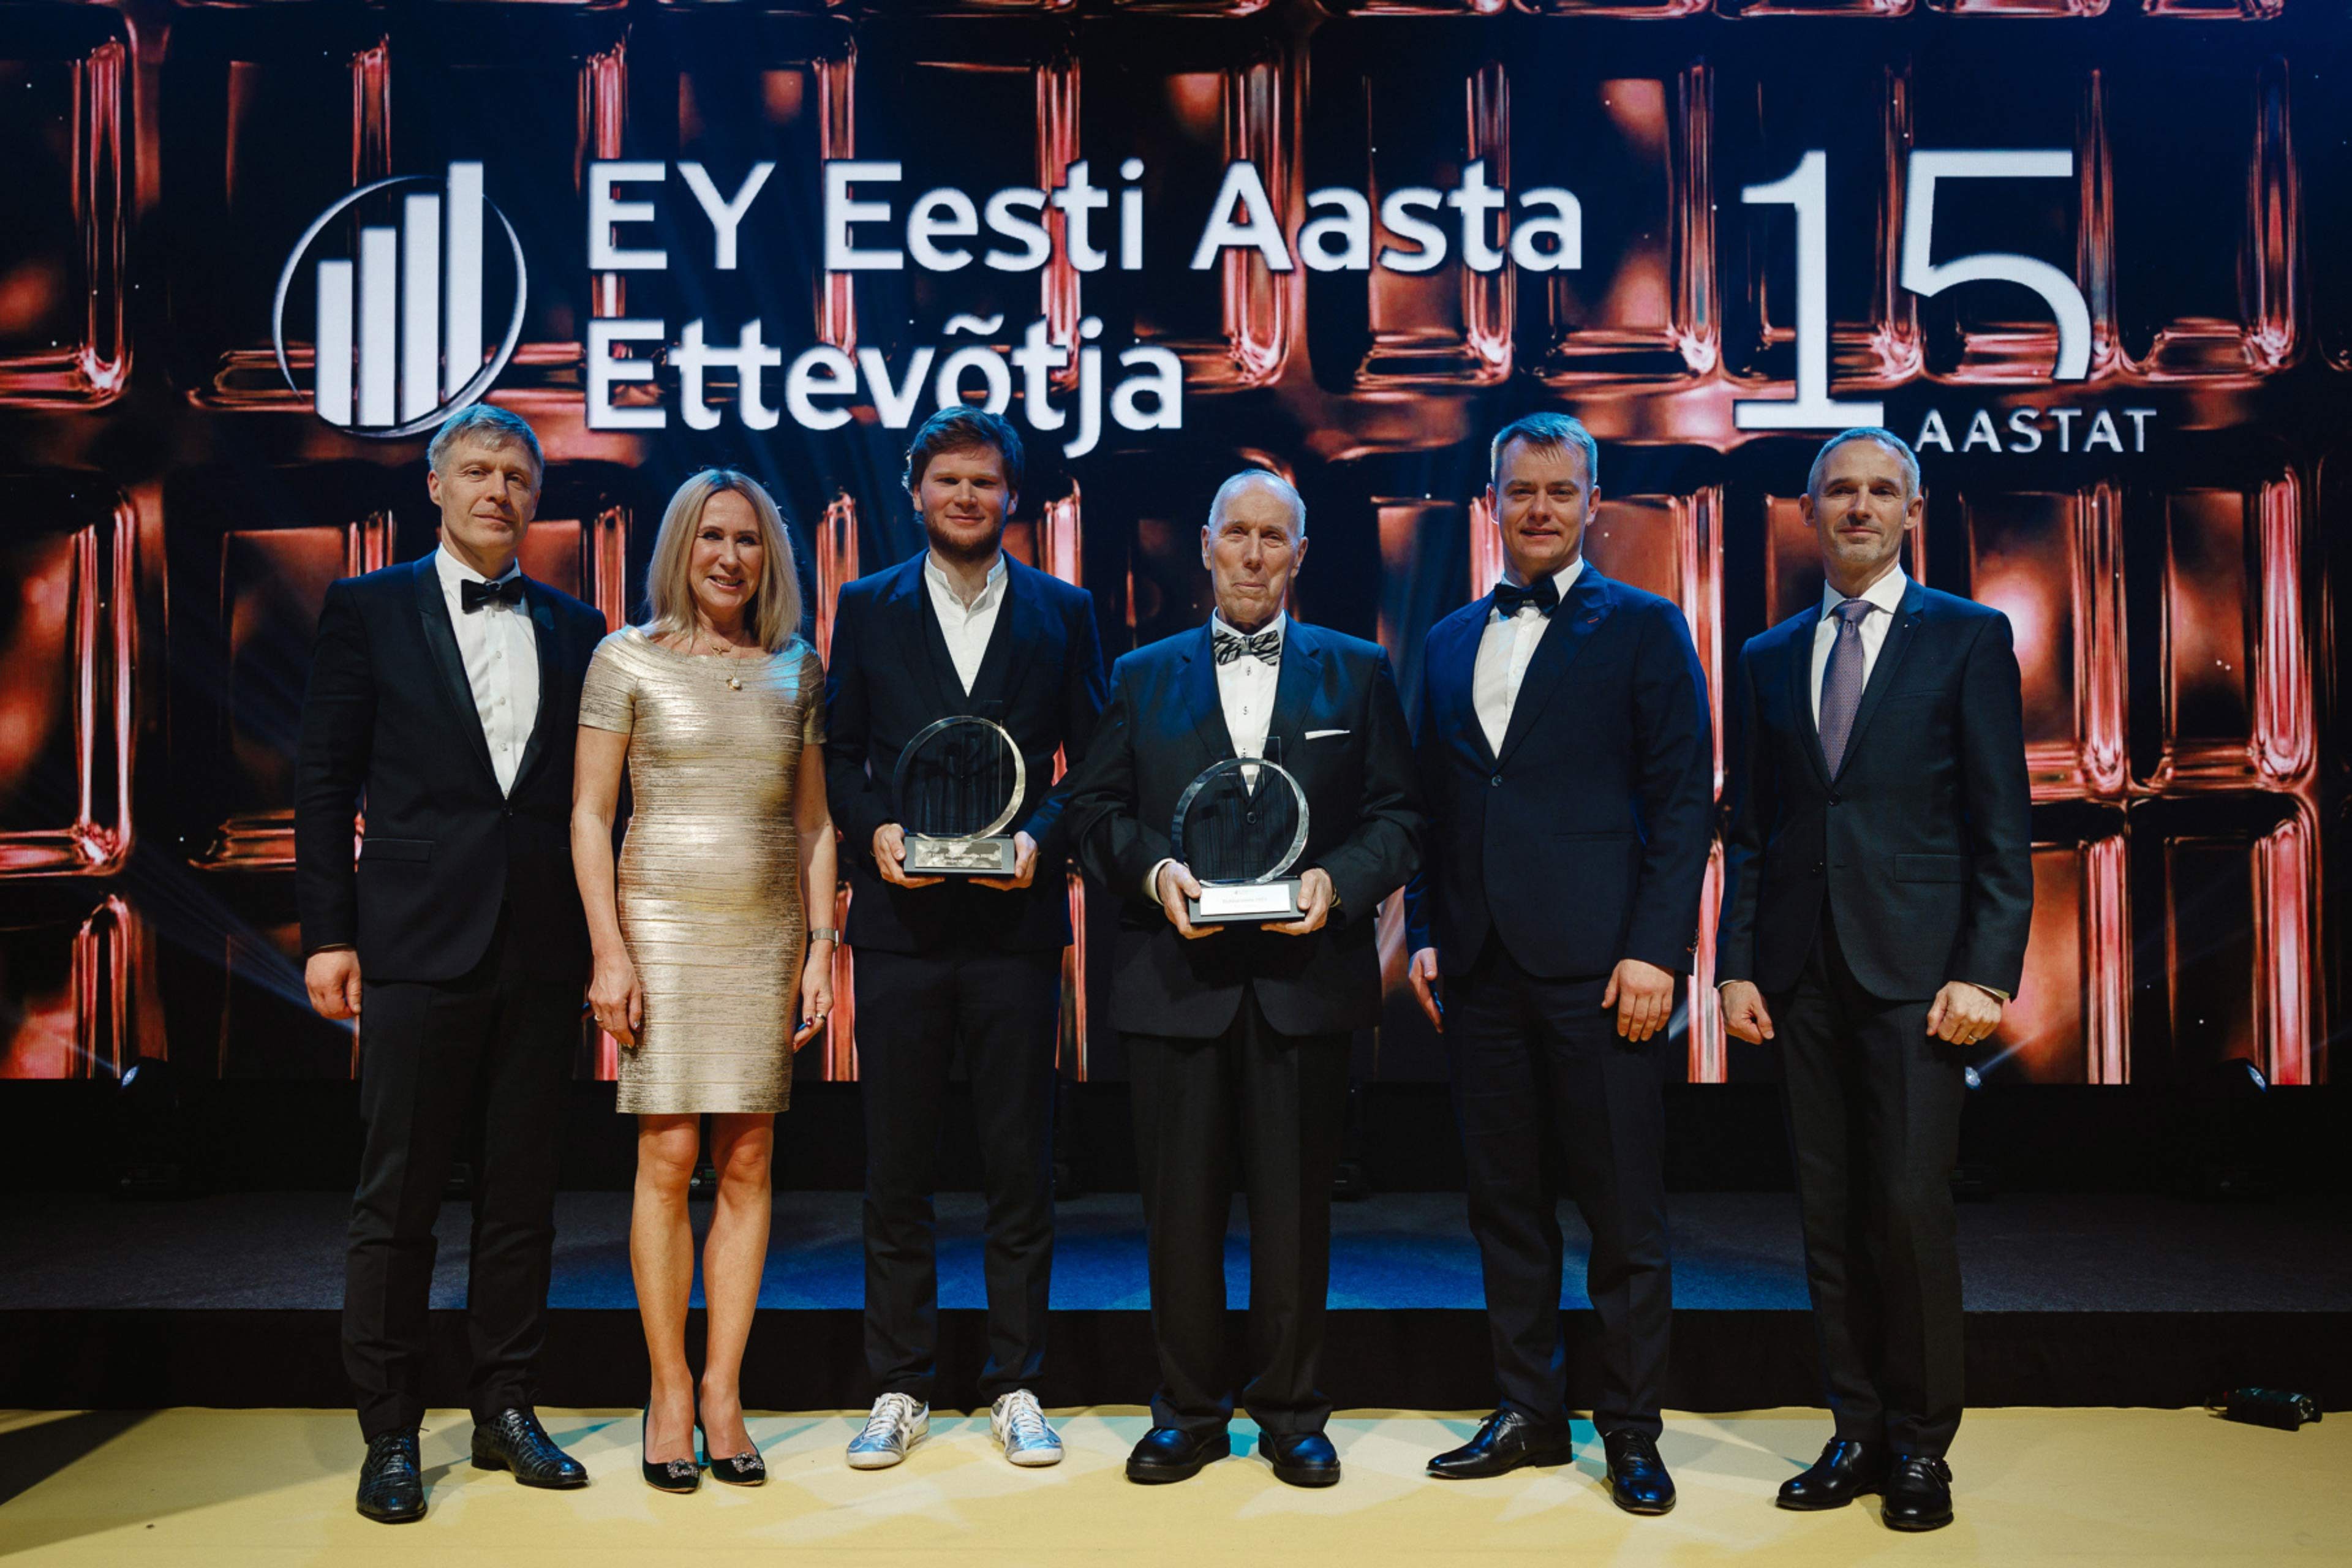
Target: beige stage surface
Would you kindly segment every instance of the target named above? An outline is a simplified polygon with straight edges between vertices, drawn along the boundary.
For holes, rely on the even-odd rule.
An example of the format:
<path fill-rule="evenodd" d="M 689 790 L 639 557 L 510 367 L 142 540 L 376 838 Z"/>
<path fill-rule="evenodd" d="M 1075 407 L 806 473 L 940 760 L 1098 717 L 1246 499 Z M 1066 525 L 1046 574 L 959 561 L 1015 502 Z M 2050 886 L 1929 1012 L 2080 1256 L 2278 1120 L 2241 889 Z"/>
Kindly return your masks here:
<path fill-rule="evenodd" d="M 0 1555 L 14 1564 L 159 1564 L 177 1568 L 332 1562 L 341 1568 L 481 1565 L 858 1564 L 1340 1564 L 1347 1568 L 1463 1563 L 1856 1564 L 2284 1564 L 2352 1563 L 2352 1417 L 2288 1434 L 2232 1425 L 2194 1411 L 2011 1409 L 1971 1412 L 1953 1456 L 1958 1522 L 1931 1536 L 1898 1537 L 1877 1523 L 1874 1499 L 1842 1511 L 1800 1516 L 1771 1507 L 1773 1489 L 1826 1436 L 1822 1412 L 1784 1410 L 1712 1417 L 1671 1414 L 1661 1448 L 1680 1486 L 1680 1507 L 1664 1520 L 1633 1520 L 1609 1504 L 1596 1445 L 1581 1440 L 1574 1467 L 1454 1484 L 1424 1479 L 1423 1462 L 1473 1430 L 1475 1416 L 1349 1411 L 1332 1424 L 1347 1472 L 1339 1488 L 1309 1492 L 1282 1486 L 1252 1453 L 1214 1466 L 1191 1483 L 1146 1489 L 1123 1480 L 1120 1461 L 1149 1419 L 1137 1408 L 1108 1407 L 1058 1415 L 1069 1457 L 1056 1469 L 1015 1471 L 995 1453 L 983 1417 L 935 1417 L 929 1440 L 895 1470 L 853 1473 L 840 1457 L 856 1418 L 843 1414 L 754 1417 L 774 1478 L 763 1489 L 658 1495 L 636 1478 L 636 1413 L 546 1410 L 546 1425 L 592 1471 L 592 1486 L 575 1493 L 532 1491 L 467 1464 L 465 1413 L 434 1412 L 424 1439 L 430 1515 L 409 1527 L 373 1526 L 352 1511 L 359 1439 L 348 1413 L 177 1409 L 148 1415 L 0 1415 L 0 1448 L 13 1486 L 52 1470 L 0 1507 Z M 1255 1449 L 1255 1428 L 1236 1423 L 1236 1448 Z"/>

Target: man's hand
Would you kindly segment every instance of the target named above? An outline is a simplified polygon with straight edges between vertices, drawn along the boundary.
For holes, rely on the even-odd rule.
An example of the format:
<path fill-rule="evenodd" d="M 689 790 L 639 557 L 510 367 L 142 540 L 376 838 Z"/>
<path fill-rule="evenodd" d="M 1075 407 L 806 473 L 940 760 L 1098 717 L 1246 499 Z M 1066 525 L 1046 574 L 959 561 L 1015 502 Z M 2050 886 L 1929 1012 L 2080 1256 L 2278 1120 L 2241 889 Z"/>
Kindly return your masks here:
<path fill-rule="evenodd" d="M 643 992 L 632 958 L 625 952 L 596 953 L 588 994 L 592 1013 L 598 1026 L 622 1047 L 635 1047 L 643 1026 Z"/>
<path fill-rule="evenodd" d="M 305 984 L 310 1004 L 319 1016 L 331 1020 L 347 1021 L 359 1017 L 362 1002 L 362 977 L 358 954 L 349 948 L 313 952 L 305 963 Z"/>
<path fill-rule="evenodd" d="M 1666 1026 L 1673 1008 L 1674 973 L 1638 959 L 1622 959 L 1613 971 L 1601 1003 L 1604 1011 L 1613 1006 L 1617 1012 L 1617 1033 L 1631 1043 L 1645 1042 Z"/>
<path fill-rule="evenodd" d="M 873 854 L 878 871 L 886 882 L 903 888 L 918 888 L 934 885 L 945 879 L 940 876 L 908 876 L 902 868 L 905 856 L 905 837 L 902 827 L 895 823 L 887 823 L 877 829 L 872 841 Z"/>
<path fill-rule="evenodd" d="M 977 886 L 1003 890 L 1017 890 L 1028 889 L 1033 883 L 1037 860 L 1037 844 L 1026 832 L 1015 832 L 1016 861 L 1014 874 L 1009 878 L 978 878 L 973 880 Z"/>
<path fill-rule="evenodd" d="M 1725 984 L 1717 990 L 1725 1027 L 1734 1037 L 1750 1044 L 1759 1044 L 1774 1037 L 1774 1026 L 1759 988 L 1750 981 L 1732 981 Z"/>
<path fill-rule="evenodd" d="M 1999 1026 L 2004 1004 L 1990 993 L 1969 982 L 1948 981 L 1936 996 L 1926 1022 L 1927 1032 L 1935 1037 L 1957 1046 L 1972 1046 L 1983 1040 Z"/>
<path fill-rule="evenodd" d="M 1261 924 L 1261 929 L 1280 934 L 1307 935 L 1321 929 L 1327 921 L 1334 896 L 1334 886 L 1328 872 L 1318 867 L 1305 872 L 1300 880 L 1299 900 L 1303 913 L 1301 919 L 1294 921 Z"/>
<path fill-rule="evenodd" d="M 1413 952 L 1409 964 L 1408 976 L 1416 998 L 1436 1032 L 1442 1035 L 1444 1029 L 1441 994 L 1442 981 L 1437 951 L 1433 946 Z"/>
<path fill-rule="evenodd" d="M 1216 926 L 1195 927 L 1189 920 L 1186 898 L 1198 899 L 1201 891 L 1200 884 L 1186 867 L 1180 862 L 1171 860 L 1160 868 L 1157 879 L 1157 889 L 1163 910 L 1181 936 L 1188 940 L 1213 936 L 1221 929 Z"/>

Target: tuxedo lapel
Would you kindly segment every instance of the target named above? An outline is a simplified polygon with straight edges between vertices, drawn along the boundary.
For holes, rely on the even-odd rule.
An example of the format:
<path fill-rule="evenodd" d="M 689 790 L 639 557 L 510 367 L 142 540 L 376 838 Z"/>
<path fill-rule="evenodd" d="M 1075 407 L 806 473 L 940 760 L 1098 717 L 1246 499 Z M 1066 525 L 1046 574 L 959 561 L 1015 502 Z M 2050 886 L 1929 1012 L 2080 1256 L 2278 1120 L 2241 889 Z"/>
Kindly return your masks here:
<path fill-rule="evenodd" d="M 1223 714 L 1209 628 L 1205 625 L 1193 636 L 1178 681 L 1183 714 L 1203 754 L 1203 766 L 1235 756 L 1236 752 Z"/>
<path fill-rule="evenodd" d="M 1924 592 L 1916 581 L 1907 584 L 1905 595 L 1876 658 L 1857 708 L 1840 765 L 1841 774 L 1857 753 L 1864 733 L 1903 658 L 1916 638 L 1916 629 L 1924 602 Z"/>
<path fill-rule="evenodd" d="M 526 601 L 531 620 L 539 677 L 538 704 L 532 728 L 516 773 L 517 787 L 527 778 L 545 750 L 551 707 L 555 706 L 557 658 L 557 624 L 548 589 L 539 583 L 524 577 Z"/>
<path fill-rule="evenodd" d="M 478 708 L 455 636 L 434 555 L 428 552 L 414 568 L 417 606 L 425 640 L 443 693 L 450 706 L 452 726 L 469 739 L 471 751 L 485 773 L 495 784 L 496 774 Z"/>
<path fill-rule="evenodd" d="M 1572 661 L 1590 637 L 1613 611 L 1615 600 L 1607 581 L 1588 563 L 1569 593 L 1554 611 L 1533 655 L 1512 708 L 1504 740 L 1496 759 L 1497 765 L 1505 763 L 1532 730 Z"/>
<path fill-rule="evenodd" d="M 1784 671 L 1801 752 L 1822 784 L 1828 785 L 1830 776 L 1811 696 L 1811 668 L 1813 648 L 1821 615 L 1818 602 L 1811 614 L 1790 626 Z"/>
<path fill-rule="evenodd" d="M 1475 709 L 1475 662 L 1492 614 L 1493 600 L 1491 593 L 1475 603 L 1475 617 L 1468 617 L 1431 646 L 1423 679 L 1433 684 L 1430 711 L 1444 735 L 1459 735 L 1483 767 L 1490 771 L 1496 758 Z"/>
<path fill-rule="evenodd" d="M 1295 773 L 1303 756 L 1305 723 L 1307 710 L 1319 679 L 1321 661 L 1312 629 L 1302 626 L 1295 616 L 1287 618 L 1268 731 L 1269 742 L 1279 739 L 1279 755 L 1269 749 L 1268 754 Z"/>

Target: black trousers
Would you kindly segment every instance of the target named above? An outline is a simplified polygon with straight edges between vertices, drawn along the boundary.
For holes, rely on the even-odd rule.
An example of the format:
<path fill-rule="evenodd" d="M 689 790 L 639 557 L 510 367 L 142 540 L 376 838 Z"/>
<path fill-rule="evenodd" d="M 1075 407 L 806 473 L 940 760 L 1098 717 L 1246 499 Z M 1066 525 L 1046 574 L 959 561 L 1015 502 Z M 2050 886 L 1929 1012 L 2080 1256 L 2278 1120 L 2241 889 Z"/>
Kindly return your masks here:
<path fill-rule="evenodd" d="M 936 1379 L 938 1306 L 933 1202 L 942 1110 L 956 1043 L 966 1049 L 986 1199 L 985 1274 L 989 1353 L 978 1384 L 982 1400 L 1036 1384 L 1045 1352 L 1054 1233 L 1052 1146 L 1055 1061 L 1061 989 L 1059 951 L 1006 952 L 969 948 L 914 955 L 860 948 L 855 955 L 859 1074 L 866 1138 L 865 1342 L 870 1375 L 880 1392 L 901 1392 L 929 1404 Z"/>
<path fill-rule="evenodd" d="M 1927 1458 L 1945 1455 L 1959 1423 L 1964 1393 L 1961 1288 L 1951 1186 L 1965 1089 L 1961 1061 L 1925 1030 L 1929 1001 L 1890 1001 L 1870 994 L 1853 979 L 1825 910 L 1822 931 L 1793 992 L 1768 998 L 1783 1067 L 1784 1098 L 1801 1213 L 1808 1282 L 1836 1433 L 1842 1437 L 1886 1442 L 1898 1452 Z"/>
<path fill-rule="evenodd" d="M 1151 1318 L 1162 1378 L 1151 1405 L 1153 1425 L 1199 1432 L 1223 1431 L 1236 1405 L 1225 1351 L 1226 1294 L 1224 1251 L 1237 1151 L 1250 1230 L 1251 1284 L 1247 1342 L 1251 1375 L 1240 1394 L 1240 1405 L 1269 1434 L 1322 1431 L 1332 1406 L 1315 1385 L 1323 1345 L 1330 1255 L 1330 1204 L 1345 1115 L 1349 1035 L 1285 1036 L 1267 1024 L 1251 986 L 1228 1033 L 1210 1039 L 1125 1034 L 1146 1222 Z"/>
<path fill-rule="evenodd" d="M 366 1139 L 349 1234 L 341 1345 L 366 1436 L 419 1426 L 425 1409 L 424 1366 L 430 1289 L 437 1247 L 433 1229 L 468 1105 L 478 1096 L 484 1122 L 483 1153 L 475 1175 L 467 1293 L 472 1368 L 468 1398 L 478 1420 L 534 1401 L 533 1371 L 545 1335 L 562 1094 L 580 1031 L 582 985 L 547 983 L 526 970 L 503 912 L 486 954 L 471 973 L 446 983 L 366 982 L 362 984 L 361 1100 Z"/>
<path fill-rule="evenodd" d="M 1467 1170 L 1470 1226 L 1480 1248 L 1492 1349 L 1502 1404 L 1538 1422 L 1559 1426 L 1568 1420 L 1565 1342 L 1559 1310 L 1565 1252 L 1557 1213 L 1562 1178 L 1592 1234 L 1586 1288 L 1601 1324 L 1601 1373 L 1591 1411 L 1598 1430 L 1658 1434 L 1671 1326 L 1672 1288 L 1663 1168 L 1664 1037 L 1632 1045 L 1616 1035 L 1614 1010 L 1601 1007 L 1607 979 L 1546 980 L 1528 974 L 1492 935 L 1468 973 L 1446 981 L 1446 1043 Z"/>

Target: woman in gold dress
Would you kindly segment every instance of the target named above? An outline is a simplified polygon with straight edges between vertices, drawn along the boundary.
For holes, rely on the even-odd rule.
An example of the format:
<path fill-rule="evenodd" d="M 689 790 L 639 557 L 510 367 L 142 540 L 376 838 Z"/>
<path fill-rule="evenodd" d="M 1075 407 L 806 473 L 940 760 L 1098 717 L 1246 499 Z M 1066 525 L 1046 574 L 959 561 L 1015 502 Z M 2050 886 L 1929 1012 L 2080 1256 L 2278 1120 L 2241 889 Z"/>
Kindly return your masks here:
<path fill-rule="evenodd" d="M 699 1426 L 715 1479 L 755 1485 L 766 1473 L 741 1416 L 740 1363 L 758 1296 L 769 1233 L 773 1117 L 787 1106 L 793 1052 L 820 1028 L 832 1006 L 833 930 L 807 930 L 808 910 L 829 920 L 835 905 L 835 847 L 824 784 L 823 666 L 798 631 L 802 605 L 791 545 L 773 501 L 755 481 L 734 470 L 709 469 L 686 481 L 669 502 L 651 556 L 646 621 L 607 637 L 597 647 L 582 692 L 572 826 L 573 858 L 593 941 L 593 1012 L 622 1047 L 618 1110 L 638 1117 L 638 1155 L 630 1241 L 632 1269 L 653 1371 L 641 1435 L 645 1479 L 662 1489 L 692 1491 L 700 1480 L 693 1434 Z M 687 1203 L 703 1113 L 711 1114 L 718 1198 L 702 1260 L 708 1316 L 707 1357 L 698 1391 L 684 1349 L 695 1258 Z M 625 765 L 635 807 L 615 873 L 612 830 Z"/>

